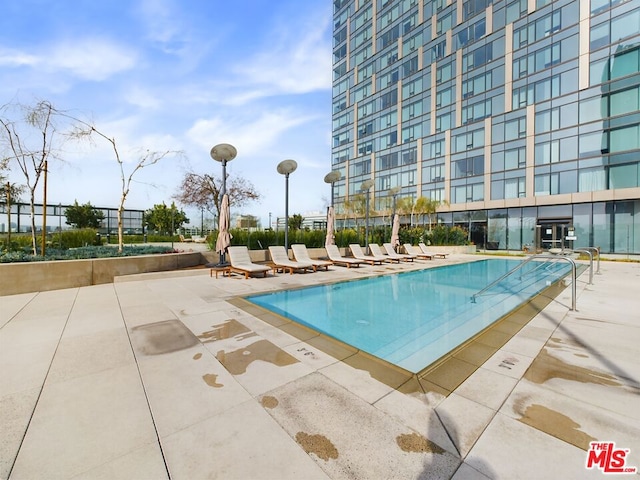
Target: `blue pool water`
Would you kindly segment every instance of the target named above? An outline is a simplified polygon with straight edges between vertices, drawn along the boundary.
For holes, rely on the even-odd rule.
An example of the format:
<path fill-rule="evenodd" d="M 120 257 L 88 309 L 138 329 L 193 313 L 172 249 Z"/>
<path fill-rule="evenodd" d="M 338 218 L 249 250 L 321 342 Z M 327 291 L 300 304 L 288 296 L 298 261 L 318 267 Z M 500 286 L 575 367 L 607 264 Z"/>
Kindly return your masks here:
<path fill-rule="evenodd" d="M 472 296 L 519 264 L 521 260 L 491 259 L 332 284 L 251 296 L 247 300 L 410 371 L 417 373 L 538 293 L 543 289 L 569 272 L 570 266 L 559 262 L 529 262 L 517 273 L 511 275 L 471 302 Z"/>

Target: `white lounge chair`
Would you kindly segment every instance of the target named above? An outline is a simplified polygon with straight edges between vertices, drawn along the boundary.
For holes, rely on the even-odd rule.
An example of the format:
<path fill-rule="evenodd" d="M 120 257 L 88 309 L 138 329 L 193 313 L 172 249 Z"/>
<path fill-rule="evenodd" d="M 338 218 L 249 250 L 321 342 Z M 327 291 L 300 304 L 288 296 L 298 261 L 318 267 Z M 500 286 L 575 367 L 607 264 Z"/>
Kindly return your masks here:
<path fill-rule="evenodd" d="M 328 266 L 332 265 L 332 262 L 318 259 L 314 259 L 310 258 L 306 245 L 302 244 L 292 244 L 291 247 L 295 260 L 299 262 L 312 263 L 315 272 L 318 268 L 323 268 L 328 271 Z"/>
<path fill-rule="evenodd" d="M 227 248 L 230 265 L 230 271 L 244 274 L 245 278 L 249 278 L 249 275 L 262 273 L 265 278 L 269 270 L 271 270 L 271 267 L 265 265 L 261 265 L 253 262 L 250 257 L 248 248 L 245 246 L 231 246 Z"/>
<path fill-rule="evenodd" d="M 414 255 L 416 258 L 421 259 L 433 260 L 434 256 L 430 253 L 425 253 L 417 246 L 412 245 L 407 243 L 403 244 L 403 246 L 407 254 Z"/>
<path fill-rule="evenodd" d="M 345 257 L 341 255 L 339 250 L 336 245 L 326 245 L 325 247 L 329 259 L 333 264 L 346 266 L 348 269 L 352 266 L 359 267 L 364 261 L 349 257 Z"/>
<path fill-rule="evenodd" d="M 391 263 L 399 263 L 401 259 L 388 255 L 382 251 L 381 247 L 377 244 L 369 244 L 369 248 L 371 252 L 372 256 L 377 257 L 384 258 L 384 261 Z"/>
<path fill-rule="evenodd" d="M 313 265 L 311 262 L 303 262 L 290 260 L 287 252 L 283 246 L 270 246 L 268 247 L 272 261 L 276 269 L 288 270 L 291 275 L 296 271 L 304 273 L 308 270 L 316 271 Z"/>
<path fill-rule="evenodd" d="M 413 262 L 417 257 L 414 255 L 408 252 L 404 254 L 398 253 L 396 252 L 391 243 L 384 243 L 383 246 L 388 255 L 392 258 L 396 258 L 403 261 L 409 262 Z"/>
<path fill-rule="evenodd" d="M 434 252 L 429 250 L 427 246 L 424 243 L 420 242 L 419 245 L 420 249 L 425 253 L 431 254 L 434 258 L 445 258 L 449 255 L 448 253 Z"/>
<path fill-rule="evenodd" d="M 381 264 L 386 261 L 386 257 L 382 256 L 366 255 L 363 251 L 361 246 L 358 244 L 350 244 L 349 247 L 352 253 L 355 258 L 363 261 L 372 265 Z"/>

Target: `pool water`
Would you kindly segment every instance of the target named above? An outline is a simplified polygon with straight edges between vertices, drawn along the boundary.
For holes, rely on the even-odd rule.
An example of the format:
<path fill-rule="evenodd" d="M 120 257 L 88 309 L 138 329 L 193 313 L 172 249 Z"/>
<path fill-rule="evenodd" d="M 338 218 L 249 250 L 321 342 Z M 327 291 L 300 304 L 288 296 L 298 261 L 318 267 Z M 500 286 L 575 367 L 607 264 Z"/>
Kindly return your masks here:
<path fill-rule="evenodd" d="M 247 300 L 412 372 L 417 373 L 490 325 L 568 273 L 571 266 L 558 262 L 529 262 L 516 273 L 508 276 L 472 302 L 471 297 L 518 265 L 522 260 L 489 259 L 478 261 L 318 286 L 251 296 Z"/>

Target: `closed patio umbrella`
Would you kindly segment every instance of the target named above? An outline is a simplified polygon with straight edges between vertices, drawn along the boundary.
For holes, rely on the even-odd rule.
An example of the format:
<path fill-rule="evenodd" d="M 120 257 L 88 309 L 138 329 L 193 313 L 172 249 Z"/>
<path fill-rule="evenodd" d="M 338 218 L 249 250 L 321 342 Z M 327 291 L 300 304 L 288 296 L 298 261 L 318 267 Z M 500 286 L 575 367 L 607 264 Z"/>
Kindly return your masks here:
<path fill-rule="evenodd" d="M 218 235 L 216 243 L 216 250 L 220 255 L 220 264 L 224 263 L 225 257 L 224 257 L 227 247 L 229 247 L 231 243 L 231 236 L 229 232 L 230 220 L 229 199 L 226 193 L 223 195 L 219 218 Z"/>
<path fill-rule="evenodd" d="M 399 236 L 399 215 L 395 213 L 393 221 L 392 232 L 390 242 L 394 248 L 396 250 L 400 243 Z"/>
<path fill-rule="evenodd" d="M 327 212 L 327 233 L 325 242 L 325 246 L 334 244 L 334 211 L 333 206 L 329 206 Z"/>

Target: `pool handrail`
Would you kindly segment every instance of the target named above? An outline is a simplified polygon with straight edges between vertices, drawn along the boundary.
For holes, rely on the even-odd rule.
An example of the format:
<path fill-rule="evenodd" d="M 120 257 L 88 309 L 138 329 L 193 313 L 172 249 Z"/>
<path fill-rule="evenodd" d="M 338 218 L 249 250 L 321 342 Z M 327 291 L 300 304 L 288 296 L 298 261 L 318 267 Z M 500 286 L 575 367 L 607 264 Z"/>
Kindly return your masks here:
<path fill-rule="evenodd" d="M 593 284 L 593 255 L 590 249 L 588 248 L 579 248 L 577 249 L 573 249 L 572 252 L 583 253 L 589 255 L 590 266 L 589 269 L 589 280 L 588 284 L 591 285 Z"/>
<path fill-rule="evenodd" d="M 577 279 L 576 270 L 576 263 L 572 258 L 565 256 L 557 256 L 545 254 L 532 254 L 515 267 L 485 287 L 475 294 L 471 296 L 471 302 L 476 304 L 476 298 L 504 279 L 523 267 L 535 258 L 542 258 L 555 261 L 558 260 L 567 260 L 571 265 L 572 293 L 572 300 L 571 311 L 576 311 L 576 277 Z"/>

